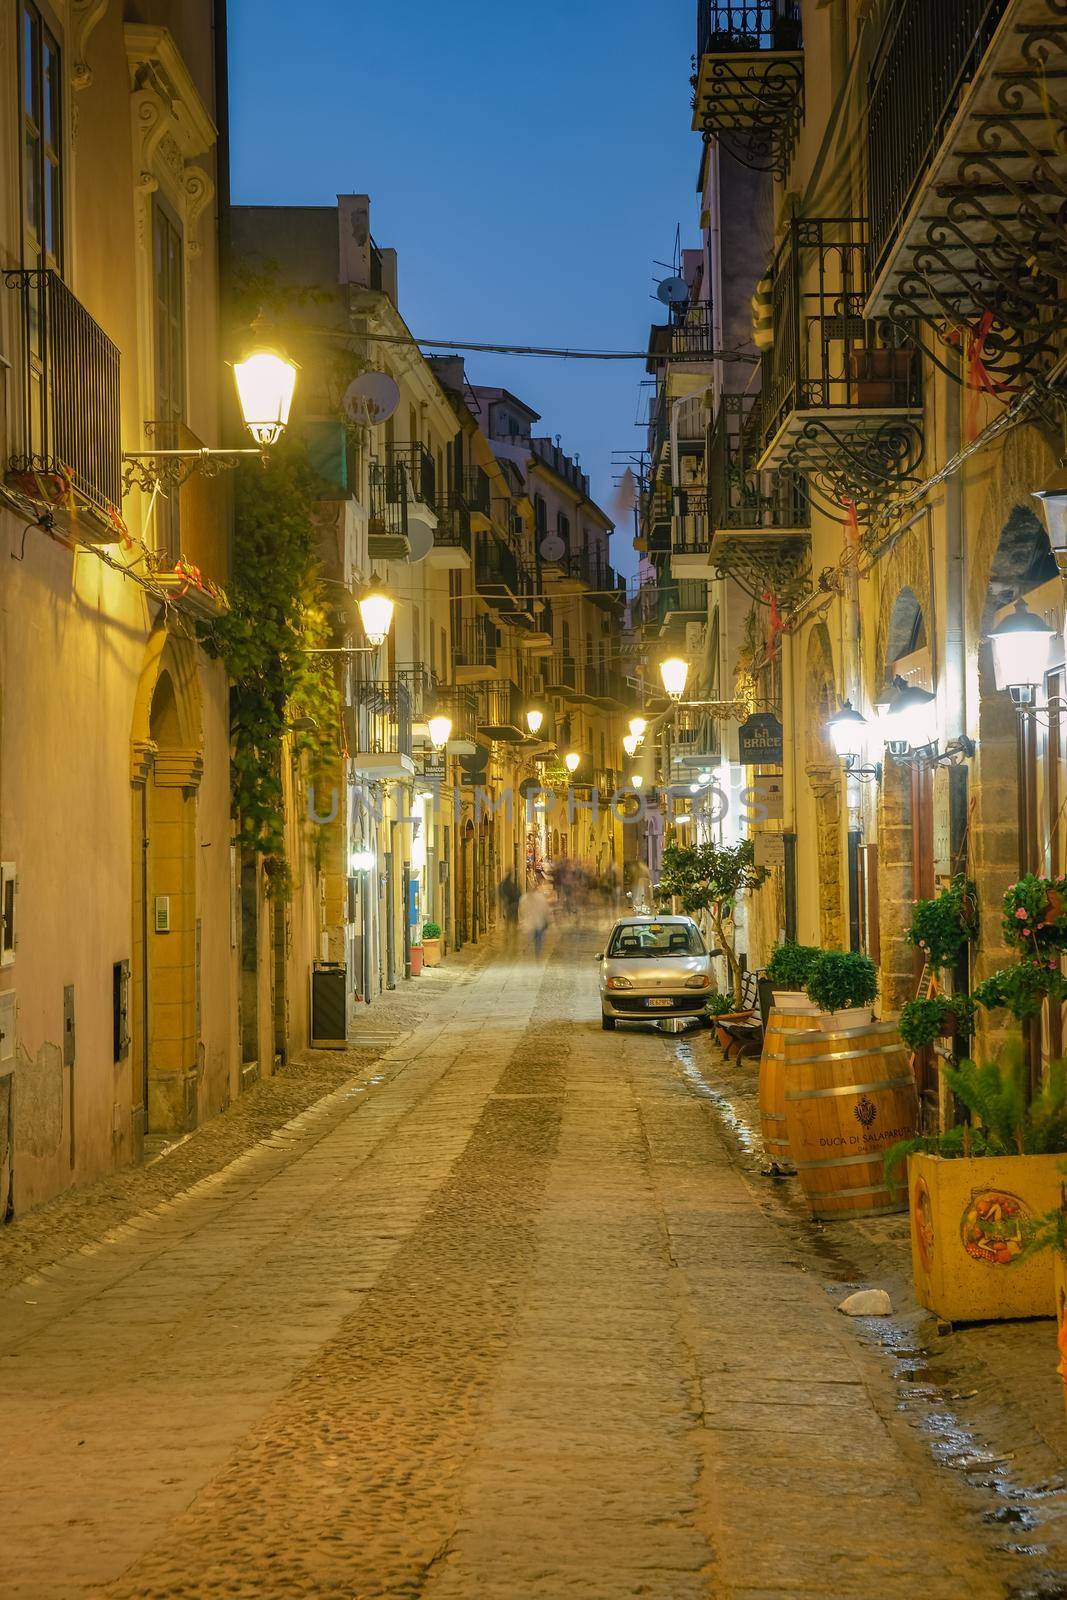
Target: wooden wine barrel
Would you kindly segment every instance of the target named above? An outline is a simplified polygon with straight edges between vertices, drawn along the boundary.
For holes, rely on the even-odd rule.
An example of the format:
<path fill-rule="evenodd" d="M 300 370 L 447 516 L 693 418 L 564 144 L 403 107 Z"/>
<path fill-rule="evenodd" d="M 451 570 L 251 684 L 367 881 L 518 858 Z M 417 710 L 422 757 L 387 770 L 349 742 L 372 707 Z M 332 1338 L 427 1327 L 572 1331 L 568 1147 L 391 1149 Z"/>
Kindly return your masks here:
<path fill-rule="evenodd" d="M 823 1020 L 822 1013 L 783 1011 L 773 1006 L 768 1016 L 759 1075 L 759 1104 L 764 1147 L 770 1161 L 783 1165 L 789 1164 L 791 1157 L 785 1122 L 785 1068 L 784 1039 L 792 1032 L 817 1029 Z"/>
<path fill-rule="evenodd" d="M 915 1135 L 918 1118 L 918 1102 L 907 1050 L 902 1046 L 896 1023 L 873 1023 L 843 1032 L 820 1031 L 784 1040 L 786 1132 L 794 1163 L 814 1217 L 823 1221 L 859 1215 L 880 1215 L 907 1209 L 906 1191 L 888 1189 L 884 1171 L 884 1155 L 897 1142 Z"/>

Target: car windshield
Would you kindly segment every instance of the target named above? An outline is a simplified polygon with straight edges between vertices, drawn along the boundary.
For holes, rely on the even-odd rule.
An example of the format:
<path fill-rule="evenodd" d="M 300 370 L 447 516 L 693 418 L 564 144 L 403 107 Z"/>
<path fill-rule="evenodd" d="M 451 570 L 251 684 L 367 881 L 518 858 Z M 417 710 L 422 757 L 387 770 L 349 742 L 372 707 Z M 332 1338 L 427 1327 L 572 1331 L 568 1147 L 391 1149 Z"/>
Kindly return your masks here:
<path fill-rule="evenodd" d="M 695 926 L 675 923 L 620 924 L 613 933 L 607 954 L 611 959 L 647 959 L 673 956 L 682 957 L 706 954 L 703 941 Z"/>

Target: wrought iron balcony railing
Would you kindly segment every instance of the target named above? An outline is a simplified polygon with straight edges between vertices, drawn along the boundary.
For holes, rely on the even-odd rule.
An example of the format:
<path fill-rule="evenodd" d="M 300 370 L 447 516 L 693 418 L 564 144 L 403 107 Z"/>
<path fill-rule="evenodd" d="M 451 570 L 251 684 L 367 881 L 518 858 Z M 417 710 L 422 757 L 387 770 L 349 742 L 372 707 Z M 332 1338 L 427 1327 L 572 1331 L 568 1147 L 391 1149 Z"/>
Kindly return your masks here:
<path fill-rule="evenodd" d="M 406 689 L 413 722 L 424 722 L 428 716 L 432 715 L 439 688 L 437 676 L 425 663 L 417 662 L 397 667 L 394 674 L 395 680 Z"/>
<path fill-rule="evenodd" d="M 749 52 L 759 50 L 794 51 L 801 48 L 800 6 L 793 0 L 750 0 L 739 4 L 732 0 L 698 0 L 697 41 L 698 56 L 731 52 Z"/>
<path fill-rule="evenodd" d="M 655 623 L 661 627 L 676 618 L 700 619 L 707 614 L 707 584 L 705 580 L 693 579 L 669 579 L 657 585 L 654 616 Z"/>
<path fill-rule="evenodd" d="M 437 686 L 430 714 L 447 714 L 452 722 L 451 741 L 473 742 L 477 733 L 477 698 L 473 690 L 453 685 Z"/>
<path fill-rule="evenodd" d="M 752 0 L 738 5 L 729 0 L 698 0 L 696 73 L 694 77 L 694 130 L 717 136 L 736 159 L 757 170 L 770 171 L 784 180 L 797 140 L 804 107 L 804 80 L 800 9 L 797 0 Z"/>
<path fill-rule="evenodd" d="M 732 530 L 795 530 L 809 527 L 810 511 L 802 480 L 796 473 L 759 472 L 756 465 L 760 454 L 760 408 L 758 399 L 740 395 L 723 395 L 712 432 L 709 456 L 709 511 L 713 532 Z"/>
<path fill-rule="evenodd" d="M 489 476 L 481 467 L 474 466 L 463 469 L 459 489 L 462 498 L 470 511 L 489 516 L 491 507 L 491 482 Z"/>
<path fill-rule="evenodd" d="M 56 273 L 49 270 L 6 271 L 4 281 L 18 292 L 21 340 L 20 417 L 21 448 L 8 464 L 9 472 L 26 476 L 26 488 L 58 504 L 69 504 L 72 496 L 105 515 L 121 504 L 120 352 Z"/>
<path fill-rule="evenodd" d="M 472 548 L 472 530 L 469 510 L 464 502 L 456 495 L 441 497 L 436 504 L 437 526 L 434 537 L 434 544 L 464 549 L 469 556 Z"/>
<path fill-rule="evenodd" d="M 454 663 L 462 667 L 495 667 L 497 658 L 497 630 L 490 618 L 486 617 L 461 618 L 453 631 Z"/>
<path fill-rule="evenodd" d="M 816 480 L 830 503 L 867 505 L 910 480 L 922 454 L 921 409 L 921 367 L 918 350 L 897 325 L 864 318 L 870 285 L 866 224 L 860 219 L 792 219 L 772 265 L 773 346 L 763 356 L 761 466 L 791 467 Z"/>
<path fill-rule="evenodd" d="M 412 756 L 412 706 L 408 683 L 397 677 L 381 680 L 357 680 L 353 687 L 351 702 L 345 709 L 345 723 L 349 754 L 394 755 Z"/>
<path fill-rule="evenodd" d="M 386 463 L 388 470 L 386 481 L 390 497 L 399 501 L 413 502 L 432 507 L 436 501 L 436 468 L 433 456 L 420 442 L 388 445 Z"/>
<path fill-rule="evenodd" d="M 524 705 L 524 698 L 517 684 L 509 679 L 496 679 L 477 686 L 476 693 L 478 730 L 485 737 L 496 738 L 513 742 L 523 738 L 526 731 Z"/>
<path fill-rule="evenodd" d="M 868 80 L 869 199 L 872 254 L 876 274 L 908 211 L 917 188 L 941 146 L 959 106 L 961 94 L 974 75 L 1010 0 L 953 0 L 953 4 L 930 4 L 928 0 L 902 0 L 892 7 Z"/>
<path fill-rule="evenodd" d="M 397 478 L 384 463 L 372 461 L 369 468 L 370 510 L 368 538 L 369 552 L 372 558 L 404 558 L 409 552 L 408 498 L 396 492 Z"/>
<path fill-rule="evenodd" d="M 475 557 L 475 585 L 478 592 L 488 597 L 499 598 L 507 596 L 519 596 L 523 591 L 520 564 L 513 551 L 494 536 L 482 534 L 478 541 Z"/>
<path fill-rule="evenodd" d="M 670 354 L 675 357 L 687 357 L 691 360 L 705 354 L 710 362 L 713 349 L 713 335 L 710 306 L 705 302 L 689 307 L 682 319 L 670 326 Z"/>

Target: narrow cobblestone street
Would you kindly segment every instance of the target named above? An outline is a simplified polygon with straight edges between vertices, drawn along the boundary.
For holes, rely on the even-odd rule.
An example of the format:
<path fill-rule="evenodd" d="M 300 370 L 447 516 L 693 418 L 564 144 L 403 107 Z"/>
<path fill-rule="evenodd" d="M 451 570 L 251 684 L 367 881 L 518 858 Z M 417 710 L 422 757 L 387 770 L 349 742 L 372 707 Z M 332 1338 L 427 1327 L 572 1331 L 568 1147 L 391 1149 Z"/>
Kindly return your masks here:
<path fill-rule="evenodd" d="M 564 933 L 541 966 L 505 956 L 470 961 L 421 1008 L 422 1019 L 379 1059 L 222 1167 L 7 1289 L 0 1303 L 6 1509 L 0 1595 L 45 1600 L 73 1597 L 420 1596 L 428 1600 L 728 1596 L 908 1600 L 978 1600 L 1062 1594 L 1043 1559 L 996 1547 L 980 1498 L 940 1466 L 901 1410 L 887 1364 L 795 1248 L 794 1231 L 733 1157 L 700 1065 L 711 1037 L 600 1031 L 590 934 Z"/>

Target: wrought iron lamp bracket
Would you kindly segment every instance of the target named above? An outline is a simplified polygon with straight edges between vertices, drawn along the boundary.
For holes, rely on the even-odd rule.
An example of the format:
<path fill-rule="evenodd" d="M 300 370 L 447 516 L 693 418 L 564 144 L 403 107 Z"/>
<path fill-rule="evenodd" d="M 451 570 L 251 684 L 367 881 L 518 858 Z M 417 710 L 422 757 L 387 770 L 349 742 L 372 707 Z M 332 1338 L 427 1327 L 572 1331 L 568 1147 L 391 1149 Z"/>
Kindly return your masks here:
<path fill-rule="evenodd" d="M 195 473 L 210 478 L 218 477 L 222 472 L 235 469 L 250 458 L 258 458 L 265 466 L 267 458 L 266 451 L 255 447 L 227 450 L 202 447 L 190 449 L 174 449 L 123 453 L 122 490 L 124 499 L 134 486 L 148 493 L 158 490 L 179 490 Z"/>

